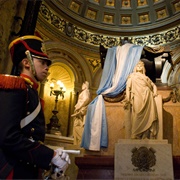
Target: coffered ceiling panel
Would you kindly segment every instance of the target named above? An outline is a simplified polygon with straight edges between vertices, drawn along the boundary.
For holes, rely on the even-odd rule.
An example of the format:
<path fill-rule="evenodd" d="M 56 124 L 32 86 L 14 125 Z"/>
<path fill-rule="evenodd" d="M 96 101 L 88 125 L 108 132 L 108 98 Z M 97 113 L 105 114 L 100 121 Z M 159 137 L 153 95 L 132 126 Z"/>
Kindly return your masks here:
<path fill-rule="evenodd" d="M 45 2 L 53 9 L 68 20 L 75 24 L 84 28 L 88 28 L 97 32 L 102 31 L 107 34 L 112 34 L 131 33 L 142 34 L 142 31 L 149 31 L 153 32 L 154 29 L 161 31 L 165 27 L 179 24 L 180 18 L 180 0 L 46 0 Z"/>

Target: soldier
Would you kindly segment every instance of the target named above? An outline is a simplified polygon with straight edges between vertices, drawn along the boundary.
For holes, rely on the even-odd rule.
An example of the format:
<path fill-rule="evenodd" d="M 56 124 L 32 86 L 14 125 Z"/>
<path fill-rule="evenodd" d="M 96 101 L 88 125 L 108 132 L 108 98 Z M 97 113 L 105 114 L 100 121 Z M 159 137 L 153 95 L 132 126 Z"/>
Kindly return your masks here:
<path fill-rule="evenodd" d="M 39 98 L 37 89 L 38 87 L 38 83 L 44 80 L 47 76 L 49 67 L 51 62 L 45 52 L 42 39 L 36 36 L 31 35 L 27 35 L 14 40 L 9 46 L 9 48 L 13 63 L 12 75 L 0 75 L 0 130 L 1 134 L 0 139 L 0 179 L 39 179 L 40 169 L 44 169 L 48 170 L 53 163 L 56 167 L 57 165 L 58 171 L 65 171 L 70 161 L 69 156 L 60 149 L 55 150 L 51 149 L 43 144 L 45 137 L 45 120 L 43 112 L 43 101 Z"/>

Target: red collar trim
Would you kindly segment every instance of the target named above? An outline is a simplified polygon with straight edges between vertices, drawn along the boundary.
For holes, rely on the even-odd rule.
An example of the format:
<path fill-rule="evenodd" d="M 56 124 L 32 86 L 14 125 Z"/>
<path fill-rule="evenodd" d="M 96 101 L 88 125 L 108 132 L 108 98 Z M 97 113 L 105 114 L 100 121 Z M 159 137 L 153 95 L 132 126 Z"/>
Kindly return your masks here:
<path fill-rule="evenodd" d="M 32 79 L 32 78 L 27 75 L 23 74 L 20 75 L 20 76 L 25 79 L 25 80 L 28 84 L 32 86 L 32 88 L 37 90 L 39 85 L 37 85 L 39 84 Z"/>

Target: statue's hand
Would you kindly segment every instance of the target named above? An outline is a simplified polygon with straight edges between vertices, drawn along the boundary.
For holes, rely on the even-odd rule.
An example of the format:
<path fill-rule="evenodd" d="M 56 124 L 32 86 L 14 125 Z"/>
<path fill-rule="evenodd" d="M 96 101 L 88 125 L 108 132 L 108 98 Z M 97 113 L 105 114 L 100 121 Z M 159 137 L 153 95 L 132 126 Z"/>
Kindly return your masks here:
<path fill-rule="evenodd" d="M 80 111 L 75 111 L 74 114 L 71 115 L 71 117 L 76 117 L 76 116 L 80 115 Z"/>
<path fill-rule="evenodd" d="M 158 96 L 157 92 L 156 94 L 155 92 L 153 95 L 154 98 Z"/>

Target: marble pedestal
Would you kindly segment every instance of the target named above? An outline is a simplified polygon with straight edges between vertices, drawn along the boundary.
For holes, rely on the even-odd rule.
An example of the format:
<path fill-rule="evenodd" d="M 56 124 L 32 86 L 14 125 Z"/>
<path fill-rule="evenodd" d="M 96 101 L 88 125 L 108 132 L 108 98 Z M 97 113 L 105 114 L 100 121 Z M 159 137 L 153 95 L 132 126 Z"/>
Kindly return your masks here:
<path fill-rule="evenodd" d="M 115 167 L 114 176 L 116 180 L 160 180 L 158 179 L 165 180 L 172 180 L 174 179 L 173 175 L 173 171 L 172 154 L 171 145 L 165 140 L 136 140 L 120 139 L 116 145 L 115 143 Z"/>

